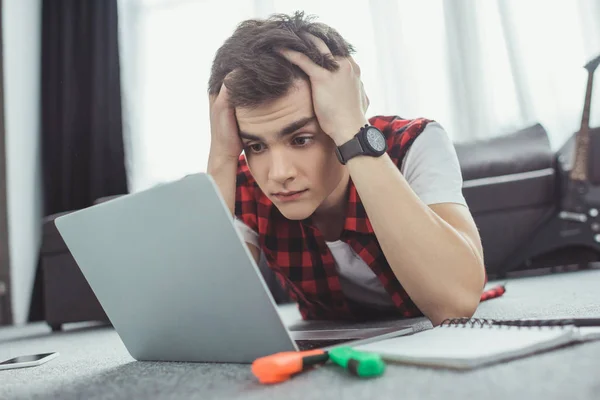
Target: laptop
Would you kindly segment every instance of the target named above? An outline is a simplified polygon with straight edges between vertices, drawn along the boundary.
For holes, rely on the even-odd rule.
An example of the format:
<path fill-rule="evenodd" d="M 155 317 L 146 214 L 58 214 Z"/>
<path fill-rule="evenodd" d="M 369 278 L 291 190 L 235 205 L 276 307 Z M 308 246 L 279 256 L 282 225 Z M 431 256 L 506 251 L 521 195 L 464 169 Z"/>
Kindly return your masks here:
<path fill-rule="evenodd" d="M 363 344 L 414 332 L 409 323 L 374 328 L 346 326 L 340 329 L 290 330 L 284 323 L 273 298 L 254 259 L 235 226 L 233 219 L 212 177 L 204 173 L 198 173 L 142 191 L 122 196 L 60 217 L 55 220 L 56 227 L 130 355 L 136 360 L 159 361 L 249 363 L 260 357 L 279 352 L 331 347 L 337 345 Z"/>

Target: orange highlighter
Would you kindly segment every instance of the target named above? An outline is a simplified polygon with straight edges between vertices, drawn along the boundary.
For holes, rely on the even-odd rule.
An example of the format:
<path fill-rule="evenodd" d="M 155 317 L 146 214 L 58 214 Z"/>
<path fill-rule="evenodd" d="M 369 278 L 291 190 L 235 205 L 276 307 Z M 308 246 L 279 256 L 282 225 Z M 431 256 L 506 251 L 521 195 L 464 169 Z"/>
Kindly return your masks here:
<path fill-rule="evenodd" d="M 317 349 L 305 351 L 297 352 L 294 351 L 278 353 L 260 358 L 254 361 L 252 365 L 252 372 L 258 379 L 260 383 L 267 384 L 272 384 L 282 382 L 287 380 L 293 375 L 315 366 L 326 363 L 329 359 L 328 353 L 323 350 Z"/>

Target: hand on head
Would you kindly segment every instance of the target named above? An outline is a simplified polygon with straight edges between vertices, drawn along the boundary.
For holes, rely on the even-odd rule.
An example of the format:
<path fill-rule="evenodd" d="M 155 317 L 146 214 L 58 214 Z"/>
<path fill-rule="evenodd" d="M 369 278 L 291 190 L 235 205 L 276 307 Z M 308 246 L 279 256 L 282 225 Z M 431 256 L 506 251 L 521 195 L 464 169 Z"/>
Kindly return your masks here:
<path fill-rule="evenodd" d="M 276 49 L 281 55 L 304 71 L 309 76 L 311 87 L 313 104 L 317 118 L 322 129 L 328 135 L 339 145 L 352 138 L 362 126 L 368 123 L 365 113 L 369 105 L 369 101 L 360 78 L 360 68 L 351 56 L 345 57 L 334 57 L 324 41 L 313 35 L 306 34 L 306 38 L 314 43 L 322 54 L 335 60 L 338 65 L 337 71 L 330 71 L 318 65 L 303 53 L 284 48 Z"/>

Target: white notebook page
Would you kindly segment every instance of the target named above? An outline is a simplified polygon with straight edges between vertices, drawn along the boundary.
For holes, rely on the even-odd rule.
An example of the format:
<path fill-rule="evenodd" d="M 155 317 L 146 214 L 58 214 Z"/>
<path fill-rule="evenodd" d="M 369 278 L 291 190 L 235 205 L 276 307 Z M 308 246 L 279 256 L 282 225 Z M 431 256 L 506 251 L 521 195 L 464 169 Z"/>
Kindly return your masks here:
<path fill-rule="evenodd" d="M 542 350 L 555 347 L 576 340 L 573 328 L 529 328 L 495 327 L 439 327 L 411 335 L 385 340 L 356 347 L 357 350 L 369 351 L 380 354 L 384 359 L 415 364 L 445 367 L 464 368 L 471 368 L 481 364 L 493 362 L 529 354 Z"/>

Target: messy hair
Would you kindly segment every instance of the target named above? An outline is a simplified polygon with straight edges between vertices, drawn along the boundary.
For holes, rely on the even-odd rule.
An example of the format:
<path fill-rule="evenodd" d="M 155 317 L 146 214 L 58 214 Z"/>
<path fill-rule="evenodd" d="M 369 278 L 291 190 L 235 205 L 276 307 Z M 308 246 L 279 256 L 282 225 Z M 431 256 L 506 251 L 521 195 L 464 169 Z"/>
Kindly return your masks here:
<path fill-rule="evenodd" d="M 233 33 L 217 51 L 212 66 L 208 90 L 209 94 L 217 94 L 226 77 L 226 85 L 231 103 L 234 107 L 254 107 L 282 97 L 286 94 L 298 78 L 307 79 L 306 75 L 301 69 L 284 58 L 276 52 L 276 48 L 286 48 L 303 53 L 318 65 L 334 72 L 339 66 L 334 60 L 321 54 L 315 45 L 305 34 L 311 34 L 323 40 L 330 50 L 333 56 L 349 57 L 356 50 L 334 29 L 320 22 L 313 22 L 315 16 L 305 16 L 304 12 L 298 11 L 292 15 L 276 14 L 266 19 L 252 19 L 241 22 Z"/>

